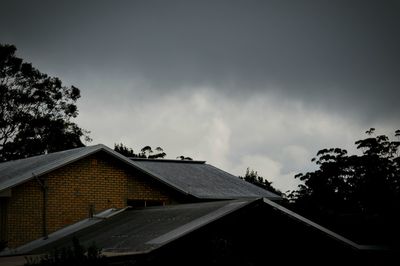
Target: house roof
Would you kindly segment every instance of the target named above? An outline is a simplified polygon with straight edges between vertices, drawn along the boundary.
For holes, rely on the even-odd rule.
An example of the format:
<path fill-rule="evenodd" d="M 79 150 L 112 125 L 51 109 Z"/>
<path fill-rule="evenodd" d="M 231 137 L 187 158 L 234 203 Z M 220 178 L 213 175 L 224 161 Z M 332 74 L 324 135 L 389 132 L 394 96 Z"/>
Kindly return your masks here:
<path fill-rule="evenodd" d="M 93 146 L 84 147 L 47 154 L 16 160 L 0 163 L 0 191 L 13 187 L 34 178 L 45 174 L 85 157 L 98 151 L 103 148 L 103 145 L 95 145 Z"/>
<path fill-rule="evenodd" d="M 278 198 L 278 196 L 264 189 L 258 187 L 248 182 L 242 180 L 235 176 L 213 166 L 201 161 L 161 160 L 151 160 L 133 159 L 136 165 L 138 165 L 147 172 L 151 173 L 155 176 L 162 177 L 167 183 L 171 184 L 175 187 L 179 187 L 181 190 L 198 198 L 207 199 L 221 199 L 251 197 L 259 197 Z"/>
<path fill-rule="evenodd" d="M 8 255 L 40 253 L 56 248 L 64 246 L 71 245 L 71 240 L 73 236 L 77 237 L 82 245 L 87 246 L 91 245 L 93 242 L 102 249 L 103 254 L 110 255 L 123 255 L 147 253 L 171 242 L 185 235 L 244 207 L 256 201 L 256 199 L 220 201 L 201 203 L 172 205 L 135 210 L 125 209 L 116 212 L 112 210 L 99 215 L 92 219 L 86 219 L 72 225 L 66 227 L 49 235 L 47 239 L 42 238 L 26 244 L 13 250 L 4 252 L 0 255 Z"/>
<path fill-rule="evenodd" d="M 385 247 L 364 245 L 360 245 L 305 218 L 266 198 L 258 199 L 245 199 L 205 202 L 200 203 L 172 205 L 135 209 L 126 208 L 120 210 L 112 209 L 104 211 L 89 219 L 85 219 L 61 229 L 49 235 L 47 239 L 40 238 L 17 248 L 1 252 L 0 256 L 42 253 L 55 249 L 71 245 L 73 236 L 77 238 L 83 246 L 89 246 L 95 243 L 97 247 L 101 249 L 103 254 L 109 256 L 119 256 L 145 254 L 164 246 L 209 224 L 247 207 L 262 206 L 267 206 L 276 213 L 282 214 L 290 220 L 324 236 L 329 239 L 354 250 L 374 251 L 385 250 Z M 264 208 L 258 208 L 257 212 L 264 212 Z M 275 219 L 268 212 L 268 219 Z M 285 230 L 285 228 L 276 228 L 276 230 Z"/>
<path fill-rule="evenodd" d="M 318 231 L 325 235 L 334 240 L 342 243 L 354 249 L 361 250 L 386 250 L 386 247 L 371 245 L 361 245 L 354 242 L 328 229 L 302 216 L 286 208 L 281 205 L 266 198 L 263 198 L 263 203 L 268 206 L 272 208 L 276 211 L 286 216 L 290 219 L 298 222 L 306 226 L 311 228 L 316 231 Z"/>
<path fill-rule="evenodd" d="M 202 199 L 229 199 L 255 197 L 267 197 L 271 199 L 280 199 L 279 196 L 253 185 L 219 169 L 207 164 L 203 161 L 162 160 L 164 159 L 150 160 L 132 160 L 118 153 L 104 145 L 99 144 L 97 145 L 84 147 L 27 158 L 8 162 L 0 163 L 0 192 L 18 185 L 36 177 L 43 175 L 76 161 L 98 152 L 103 151 L 129 166 L 134 168 L 148 175 L 182 193 Z"/>

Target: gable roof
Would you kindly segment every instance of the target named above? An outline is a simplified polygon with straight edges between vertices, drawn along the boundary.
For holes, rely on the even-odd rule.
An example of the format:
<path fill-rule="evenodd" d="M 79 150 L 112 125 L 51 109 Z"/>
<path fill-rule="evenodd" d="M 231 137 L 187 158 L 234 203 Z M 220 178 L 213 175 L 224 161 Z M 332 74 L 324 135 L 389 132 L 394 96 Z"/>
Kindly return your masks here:
<path fill-rule="evenodd" d="M 133 210 L 127 209 L 106 211 L 98 215 L 91 219 L 85 219 L 76 223 L 59 230 L 49 235 L 47 239 L 40 238 L 17 248 L 1 253 L 2 255 L 38 253 L 65 246 L 71 245 L 71 240 L 73 236 L 77 237 L 83 246 L 88 246 L 94 242 L 98 246 L 102 249 L 102 253 L 108 255 L 122 255 L 148 253 L 211 223 L 258 200 L 256 199 L 219 201 L 201 203 L 172 205 Z"/>
<path fill-rule="evenodd" d="M 25 182 L 35 177 L 38 177 L 62 167 L 99 151 L 105 146 L 100 144 L 92 146 L 77 148 L 58 152 L 35 156 L 23 159 L 16 160 L 0 163 L 0 191 L 10 188 Z"/>
<path fill-rule="evenodd" d="M 229 199 L 255 197 L 267 197 L 271 199 L 280 199 L 279 196 L 258 187 L 210 165 L 206 164 L 202 161 L 165 160 L 161 159 L 155 160 L 132 160 L 118 153 L 104 145 L 100 144 L 97 145 L 84 147 L 27 158 L 8 162 L 0 163 L 0 192 L 18 185 L 36 177 L 43 175 L 88 156 L 101 151 L 106 153 L 129 166 L 134 168 L 142 172 L 184 194 L 191 195 L 200 199 Z"/>

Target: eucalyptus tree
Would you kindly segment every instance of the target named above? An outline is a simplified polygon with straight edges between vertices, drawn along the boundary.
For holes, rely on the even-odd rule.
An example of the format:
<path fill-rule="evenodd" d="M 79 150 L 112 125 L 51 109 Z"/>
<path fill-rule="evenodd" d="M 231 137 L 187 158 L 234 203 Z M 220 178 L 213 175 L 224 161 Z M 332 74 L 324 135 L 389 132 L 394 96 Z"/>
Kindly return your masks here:
<path fill-rule="evenodd" d="M 22 158 L 40 154 L 84 146 L 83 140 L 90 141 L 87 131 L 79 127 L 73 120 L 78 114 L 76 102 L 80 97 L 80 90 L 73 86 L 64 86 L 59 78 L 49 76 L 41 72 L 15 55 L 16 47 L 12 45 L 0 44 L 0 161 Z"/>

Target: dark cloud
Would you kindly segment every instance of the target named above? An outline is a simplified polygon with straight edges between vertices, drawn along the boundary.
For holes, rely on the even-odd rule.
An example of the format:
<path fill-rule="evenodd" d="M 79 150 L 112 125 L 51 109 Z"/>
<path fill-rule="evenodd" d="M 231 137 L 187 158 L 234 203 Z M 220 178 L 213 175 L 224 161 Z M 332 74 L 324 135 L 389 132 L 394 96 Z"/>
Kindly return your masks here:
<path fill-rule="evenodd" d="M 293 1 L 198 1 L 66 1 L 62 3 L 51 1 L 7 1 L 4 5 L 0 28 L 3 41 L 15 43 L 23 54 L 59 73 L 86 68 L 98 73 L 116 73 L 127 79 L 134 76 L 143 78 L 152 90 L 160 91 L 207 86 L 222 90 L 228 95 L 249 95 L 267 90 L 275 90 L 284 97 L 300 99 L 309 105 L 347 114 L 355 114 L 369 124 L 382 118 L 398 122 L 400 90 L 400 7 L 397 1 Z"/>
<path fill-rule="evenodd" d="M 313 168 L 309 161 L 319 148 L 330 147 L 352 148 L 355 140 L 363 137 L 362 132 L 372 126 L 390 135 L 400 125 L 400 89 L 400 5 L 398 1 L 337 0 L 293 1 L 246 0 L 240 1 L 162 1 L 145 0 L 141 1 L 36 1 L 2 0 L 0 22 L 0 42 L 15 44 L 18 49 L 18 55 L 37 66 L 43 72 L 58 76 L 65 82 L 80 87 L 83 95 L 79 103 L 79 125 L 90 130 L 95 143 L 100 142 L 110 146 L 117 142 L 122 142 L 136 150 L 147 144 L 164 147 L 171 158 L 182 154 L 203 160 L 242 175 L 247 167 L 255 168 L 262 176 L 271 177 L 279 189 L 293 188 L 293 174 Z"/>

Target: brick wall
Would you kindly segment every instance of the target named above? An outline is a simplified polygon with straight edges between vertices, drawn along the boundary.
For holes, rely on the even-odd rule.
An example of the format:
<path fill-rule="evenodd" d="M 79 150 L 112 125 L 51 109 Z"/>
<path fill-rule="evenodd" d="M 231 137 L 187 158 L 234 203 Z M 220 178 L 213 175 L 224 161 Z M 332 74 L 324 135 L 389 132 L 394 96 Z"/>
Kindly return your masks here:
<path fill-rule="evenodd" d="M 162 201 L 166 204 L 177 201 L 173 192 L 169 189 L 136 170 L 130 168 L 105 153 L 98 153 L 73 163 L 40 177 L 42 182 L 47 181 L 48 191 L 46 213 L 46 226 L 49 234 L 67 225 L 88 217 L 91 209 L 96 213 L 109 208 L 122 208 L 126 206 L 127 200 L 155 200 Z M 10 247 L 15 247 L 43 236 L 43 191 L 38 181 L 34 179 L 12 189 L 12 195 L 8 202 L 7 227 L 6 237 Z"/>
<path fill-rule="evenodd" d="M 39 185 L 36 181 L 31 181 L 12 189 L 12 195 L 8 202 L 7 213 L 6 231 L 5 238 L 8 242 L 8 247 L 14 247 L 27 241 L 28 240 L 32 240 L 40 236 L 42 231 L 42 211 L 43 201 L 41 189 Z"/>

